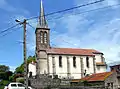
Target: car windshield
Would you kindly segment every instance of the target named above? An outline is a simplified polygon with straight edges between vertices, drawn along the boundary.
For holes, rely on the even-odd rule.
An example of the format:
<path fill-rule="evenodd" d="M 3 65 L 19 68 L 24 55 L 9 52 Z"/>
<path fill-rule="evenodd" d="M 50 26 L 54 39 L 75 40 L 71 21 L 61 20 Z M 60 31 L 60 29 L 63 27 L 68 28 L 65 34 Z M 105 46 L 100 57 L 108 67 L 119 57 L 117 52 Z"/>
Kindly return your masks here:
<path fill-rule="evenodd" d="M 24 85 L 22 84 L 18 84 L 18 87 L 24 87 Z"/>
<path fill-rule="evenodd" d="M 11 84 L 11 87 L 17 87 L 17 85 L 15 84 Z"/>

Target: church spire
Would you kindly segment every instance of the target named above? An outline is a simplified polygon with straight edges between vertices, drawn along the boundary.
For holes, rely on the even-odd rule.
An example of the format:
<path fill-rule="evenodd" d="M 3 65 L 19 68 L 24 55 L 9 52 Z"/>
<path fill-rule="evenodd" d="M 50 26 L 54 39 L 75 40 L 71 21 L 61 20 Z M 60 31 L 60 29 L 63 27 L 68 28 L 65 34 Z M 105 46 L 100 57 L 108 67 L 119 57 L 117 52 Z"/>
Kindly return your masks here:
<path fill-rule="evenodd" d="M 37 27 L 42 28 L 48 28 L 47 22 L 45 18 L 44 8 L 43 3 L 43 1 L 41 0 L 40 10 L 40 14 L 39 18 L 38 25 Z"/>

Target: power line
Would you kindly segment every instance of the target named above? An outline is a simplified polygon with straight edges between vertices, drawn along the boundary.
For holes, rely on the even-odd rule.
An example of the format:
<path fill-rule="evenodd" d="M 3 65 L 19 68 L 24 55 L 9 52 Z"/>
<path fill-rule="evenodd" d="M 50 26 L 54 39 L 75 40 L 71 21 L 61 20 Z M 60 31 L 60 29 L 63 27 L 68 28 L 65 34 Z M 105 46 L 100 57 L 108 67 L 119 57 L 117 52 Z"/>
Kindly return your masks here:
<path fill-rule="evenodd" d="M 44 16 L 46 16 L 55 14 L 64 12 L 68 11 L 82 7 L 94 4 L 105 1 L 106 0 L 101 0 L 97 1 L 85 4 L 78 6 L 66 9 L 54 12 L 49 13 Z M 15 25 L 6 29 L 6 30 L 1 31 L 0 34 L 1 34 L 8 31 L 12 28 L 17 27 L 15 26 L 19 25 L 19 23 Z M 33 17 L 25 20 L 29 20 L 34 19 L 39 17 L 37 16 L 38 17 Z M 94 10 L 92 10 L 83 12 L 82 13 L 93 11 Z M 56 17 L 58 18 L 54 18 L 57 19 L 62 18 L 60 17 Z M 115 5 L 114 4 L 114 6 L 115 6 Z M 96 10 L 97 10 L 97 9 L 96 8 Z M 50 18 L 50 20 L 51 20 L 51 19 Z"/>
<path fill-rule="evenodd" d="M 67 9 L 54 12 L 46 14 L 45 16 L 52 15 L 58 13 L 66 12 L 67 11 L 75 9 L 86 6 L 97 3 L 105 1 L 106 0 L 101 0 L 93 2 L 86 4 L 85 4 L 78 6 Z M 78 13 L 76 13 L 73 15 L 81 14 L 89 12 L 94 11 L 101 9 L 107 8 L 120 5 L 120 4 L 115 4 L 117 5 L 108 6 L 100 8 L 95 9 L 82 12 Z M 0 34 L 4 33 L 17 26 L 18 24 L 19 26 L 19 23 L 15 25 L 4 30 L 0 32 Z M 28 20 L 38 18 L 38 17 L 39 16 L 27 19 Z M 64 16 L 60 17 L 62 16 L 54 18 L 55 19 L 59 19 L 63 17 Z M 53 19 L 48 19 L 51 20 Z M 30 26 L 30 25 L 29 24 L 29 26 Z M 31 27 L 32 27 L 32 26 L 31 25 Z"/>
<path fill-rule="evenodd" d="M 97 1 L 85 4 L 78 6 L 70 8 L 63 10 L 59 10 L 61 11 L 53 12 L 46 15 L 53 15 L 53 14 L 65 12 L 71 10 L 75 9 L 86 6 L 94 4 L 105 1 L 106 0 L 101 0 Z"/>
<path fill-rule="evenodd" d="M 29 23 L 26 24 L 29 25 L 31 28 L 36 29 L 35 27 L 34 27 Z"/>
<path fill-rule="evenodd" d="M 64 12 L 76 9 L 82 7 L 83 7 L 94 4 L 105 1 L 106 0 L 100 0 L 93 2 L 81 5 L 70 8 L 66 9 L 53 12 L 49 13 L 43 16 L 47 16 L 55 14 Z M 39 17 L 40 16 L 37 16 L 33 17 L 25 20 L 29 20 L 34 19 Z"/>
<path fill-rule="evenodd" d="M 17 31 L 19 29 L 23 27 L 24 26 L 21 26 L 15 29 L 11 28 L 12 29 L 9 28 L 7 31 L 7 33 L 4 34 L 0 36 L 1 37 L 3 37 L 9 34 L 10 33 L 14 32 L 13 31 Z M 11 30 L 9 33 L 8 30 L 10 30 Z M 2 33 L 1 32 L 1 34 L 2 34 Z"/>
<path fill-rule="evenodd" d="M 76 45 L 69 42 L 62 39 L 59 39 L 62 41 L 68 44 L 73 45 L 75 46 Z M 35 29 L 31 24 L 27 23 L 28 25 L 34 29 Z M 58 39 L 60 37 L 55 37 L 57 38 L 52 39 L 50 40 Z M 57 45 L 55 45 L 55 44 L 51 42 L 52 44 L 53 45 L 57 47 Z"/>
<path fill-rule="evenodd" d="M 16 25 L 10 27 L 0 32 L 0 34 L 4 33 L 15 27 L 19 25 L 20 24 L 16 24 Z"/>
<path fill-rule="evenodd" d="M 95 11 L 103 9 L 112 7 L 117 6 L 119 6 L 120 4 L 115 4 L 117 5 L 112 5 L 99 8 L 90 10 L 85 11 L 78 13 L 74 13 L 73 15 L 83 14 L 89 12 Z M 48 21 L 52 21 L 54 19 L 59 19 L 63 17 L 66 17 L 64 16 L 58 16 L 60 17 L 56 17 L 54 18 L 48 19 Z"/>
<path fill-rule="evenodd" d="M 99 8 L 94 9 L 81 12 L 77 13 L 73 13 L 73 15 L 83 14 L 86 13 L 95 11 L 104 9 L 116 6 L 119 6 L 120 4 L 115 4 L 117 5 L 112 5 Z M 66 16 L 63 15 L 61 16 L 60 16 L 53 18 L 48 19 L 47 21 L 51 21 L 55 19 L 60 19 Z M 32 28 L 36 29 L 33 27 L 32 27 Z"/>

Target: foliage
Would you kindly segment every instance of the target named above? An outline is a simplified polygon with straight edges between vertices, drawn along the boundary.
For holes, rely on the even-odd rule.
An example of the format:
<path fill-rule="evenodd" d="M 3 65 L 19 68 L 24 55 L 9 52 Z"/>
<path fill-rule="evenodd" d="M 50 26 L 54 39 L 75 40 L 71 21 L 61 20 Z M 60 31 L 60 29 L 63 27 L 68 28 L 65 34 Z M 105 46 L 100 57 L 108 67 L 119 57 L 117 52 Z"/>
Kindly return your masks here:
<path fill-rule="evenodd" d="M 9 67 L 5 65 L 0 65 L 0 81 L 1 79 L 0 84 L 0 89 L 4 89 L 4 86 L 7 85 L 10 81 L 9 82 L 9 77 L 13 75 L 13 72 L 11 71 L 9 71 Z"/>
<path fill-rule="evenodd" d="M 13 73 L 10 71 L 6 72 L 0 72 L 0 79 L 5 80 L 9 80 L 9 77 L 12 76 Z"/>
<path fill-rule="evenodd" d="M 0 89 L 4 89 L 4 86 L 8 85 L 10 82 L 6 80 L 2 80 L 0 83 Z"/>
<path fill-rule="evenodd" d="M 12 71 L 9 71 L 9 67 L 5 65 L 0 65 L 0 79 L 5 80 L 9 80 L 9 77 L 12 76 L 13 72 L 12 74 Z"/>
<path fill-rule="evenodd" d="M 35 63 L 35 56 L 29 56 L 27 60 L 27 62 L 28 64 L 32 62 L 33 60 Z"/>
<path fill-rule="evenodd" d="M 4 89 L 4 86 L 2 85 L 1 84 L 0 89 Z"/>
<path fill-rule="evenodd" d="M 16 81 L 17 82 L 24 83 L 24 77 L 19 77 L 21 78 L 17 78 Z"/>
<path fill-rule="evenodd" d="M 15 69 L 15 73 L 18 74 L 16 73 L 23 74 L 24 70 L 24 64 L 23 62 L 20 66 Z M 32 63 L 30 62 L 35 61 L 35 56 L 29 56 L 27 60 L 27 64 Z"/>
<path fill-rule="evenodd" d="M 9 71 L 9 67 L 4 65 L 0 65 L 0 72 L 5 72 Z"/>
<path fill-rule="evenodd" d="M 21 64 L 20 66 L 15 69 L 15 73 L 17 74 L 18 73 L 22 74 L 24 71 L 24 64 Z"/>
<path fill-rule="evenodd" d="M 9 77 L 9 81 L 13 82 L 14 80 L 14 75 L 10 76 Z"/>
<path fill-rule="evenodd" d="M 21 64 L 19 67 L 17 67 L 13 75 L 13 73 L 12 71 L 9 71 L 9 67 L 5 65 L 0 65 L 0 79 L 1 81 L 0 81 L 0 89 L 4 89 L 4 86 L 10 82 L 12 82 L 17 80 L 18 82 L 24 83 L 24 79 L 23 79 L 23 76 L 20 76 L 20 75 L 23 75 L 23 72 L 24 72 L 24 63 Z M 30 56 L 28 57 L 27 62 L 28 64 L 33 61 L 35 62 L 35 56 Z M 15 79 L 17 79 L 15 80 Z M 19 76 L 18 75 L 19 75 Z"/>

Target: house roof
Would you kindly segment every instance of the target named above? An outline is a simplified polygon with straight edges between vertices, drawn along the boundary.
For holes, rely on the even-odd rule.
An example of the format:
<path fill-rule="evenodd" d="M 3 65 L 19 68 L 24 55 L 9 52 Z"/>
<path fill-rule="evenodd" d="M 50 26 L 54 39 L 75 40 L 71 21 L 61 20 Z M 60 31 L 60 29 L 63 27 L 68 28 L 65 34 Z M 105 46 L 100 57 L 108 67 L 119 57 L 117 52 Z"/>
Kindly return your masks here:
<path fill-rule="evenodd" d="M 119 67 L 120 65 L 120 64 L 115 65 L 109 66 L 112 67 Z"/>
<path fill-rule="evenodd" d="M 105 72 L 103 73 L 99 73 L 93 74 L 89 76 L 85 77 L 79 80 L 90 81 L 88 82 L 99 81 L 103 81 L 113 73 L 114 72 Z"/>
<path fill-rule="evenodd" d="M 51 49 L 47 49 L 47 53 L 50 54 L 62 54 L 60 55 L 64 54 L 77 55 L 90 56 L 94 56 L 96 54 L 103 54 L 103 53 L 93 49 L 83 49 L 69 48 L 49 48 Z"/>
<path fill-rule="evenodd" d="M 96 65 L 99 66 L 105 66 L 107 64 L 103 62 L 96 62 Z"/>

